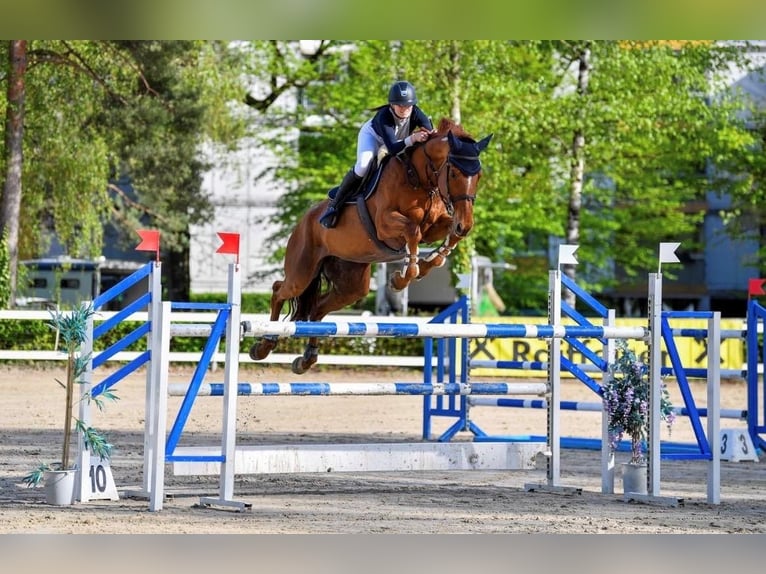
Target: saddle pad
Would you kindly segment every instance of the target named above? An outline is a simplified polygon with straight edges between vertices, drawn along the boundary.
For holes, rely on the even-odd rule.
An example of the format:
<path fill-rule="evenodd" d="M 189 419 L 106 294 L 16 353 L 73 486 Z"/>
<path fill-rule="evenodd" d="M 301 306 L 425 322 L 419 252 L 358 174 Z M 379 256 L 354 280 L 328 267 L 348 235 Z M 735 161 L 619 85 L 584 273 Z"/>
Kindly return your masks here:
<path fill-rule="evenodd" d="M 347 198 L 343 205 L 353 204 L 356 203 L 356 199 L 362 191 L 363 193 L 365 201 L 373 194 L 376 189 L 382 174 L 383 169 L 391 156 L 386 155 L 383 159 L 382 163 L 374 167 L 374 170 L 371 177 L 367 177 L 362 183 L 359 190 Z M 328 195 L 329 199 L 334 199 L 340 186 L 336 186 L 329 190 Z"/>

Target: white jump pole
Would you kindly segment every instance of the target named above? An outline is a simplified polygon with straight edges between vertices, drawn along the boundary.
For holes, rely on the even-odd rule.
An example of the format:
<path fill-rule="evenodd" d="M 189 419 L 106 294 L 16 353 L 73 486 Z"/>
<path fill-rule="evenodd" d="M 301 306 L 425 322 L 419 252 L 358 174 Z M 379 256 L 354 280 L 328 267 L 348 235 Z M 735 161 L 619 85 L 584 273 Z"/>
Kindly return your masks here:
<path fill-rule="evenodd" d="M 708 344 L 707 348 L 708 358 L 707 367 L 708 371 L 707 390 L 707 427 L 708 439 L 712 457 L 707 466 L 707 498 L 709 504 L 720 504 L 720 462 L 721 458 L 720 439 L 720 421 L 721 411 L 720 407 L 721 349 L 722 340 L 721 319 L 721 313 L 717 311 L 708 320 Z"/>
<path fill-rule="evenodd" d="M 250 505 L 233 500 L 236 441 L 237 399 L 238 378 L 241 305 L 241 290 L 240 263 L 233 263 L 229 265 L 228 284 L 228 301 L 230 305 L 230 313 L 226 329 L 223 413 L 222 452 L 224 459 L 220 467 L 219 498 L 200 497 L 200 504 L 233 507 L 242 510 Z"/>
<path fill-rule="evenodd" d="M 602 403 L 602 425 L 601 448 L 601 463 L 602 493 L 607 494 L 614 494 L 615 472 L 615 455 L 610 446 L 608 423 L 608 414 Z M 604 355 L 607 365 L 613 364 L 616 357 L 616 346 L 614 340 L 607 338 L 604 348 Z M 616 314 L 614 309 L 608 309 L 604 324 L 612 326 L 616 324 Z M 603 373 L 601 377 L 608 377 L 609 373 Z"/>
<path fill-rule="evenodd" d="M 548 375 L 549 397 L 547 401 L 547 449 L 545 453 L 547 457 L 546 484 L 537 484 L 531 483 L 525 484 L 525 490 L 530 491 L 541 490 L 562 491 L 571 490 L 576 491 L 580 489 L 565 487 L 560 484 L 560 435 L 561 371 L 561 337 L 551 337 L 548 344 L 549 350 Z M 549 290 L 548 313 L 549 322 L 554 331 L 564 329 L 561 318 L 562 299 L 561 292 L 561 264 L 578 264 L 574 254 L 579 246 L 573 245 L 560 245 L 556 269 L 549 271 Z"/>
<path fill-rule="evenodd" d="M 89 401 L 83 399 L 91 392 L 93 385 L 93 363 L 92 359 L 93 347 L 93 337 L 94 323 L 92 314 L 87 321 L 86 331 L 87 335 L 80 349 L 82 356 L 89 356 L 89 363 L 81 378 L 82 383 L 80 387 L 79 418 L 86 427 L 90 426 L 92 421 Z M 89 486 L 86 474 L 90 466 L 90 450 L 85 444 L 84 437 L 78 432 L 77 475 L 75 488 L 77 493 L 75 498 L 81 502 L 86 502 L 91 499 Z M 86 308 L 94 302 L 81 302 L 81 307 Z"/>
<path fill-rule="evenodd" d="M 151 300 L 148 311 L 148 319 L 151 325 L 151 330 L 148 338 L 150 353 L 150 358 L 146 371 L 145 401 L 144 442 L 144 469 L 141 492 L 135 494 L 148 498 L 151 492 L 153 466 L 155 458 L 153 450 L 155 443 L 156 422 L 155 418 L 157 414 L 154 400 L 157 391 L 156 386 L 159 380 L 162 365 L 160 360 L 161 352 L 162 294 L 161 281 L 161 261 L 155 261 L 153 265 L 149 281 L 149 290 L 151 294 Z"/>
<path fill-rule="evenodd" d="M 547 383 L 483 383 L 479 382 L 469 383 L 376 382 L 329 383 L 323 382 L 273 382 L 249 383 L 241 382 L 236 385 L 236 391 L 239 396 L 348 396 L 354 395 L 365 396 L 400 395 L 501 395 L 547 395 L 548 389 Z M 207 383 L 201 385 L 197 391 L 196 397 L 225 395 L 225 385 L 220 383 Z M 185 396 L 190 388 L 186 383 L 170 384 L 168 390 L 169 396 Z"/>
<path fill-rule="evenodd" d="M 548 380 L 550 396 L 547 412 L 547 421 L 548 447 L 550 454 L 547 460 L 547 482 L 549 486 L 556 487 L 560 486 L 560 435 L 561 365 L 560 357 L 561 353 L 561 338 L 551 338 L 549 342 L 549 361 Z M 558 263 L 556 269 L 549 271 L 549 290 L 551 294 L 549 301 L 549 322 L 555 326 L 561 326 L 561 271 Z"/>
<path fill-rule="evenodd" d="M 623 498 L 627 501 L 632 500 L 651 500 L 663 502 L 660 496 L 661 469 L 660 456 L 660 437 L 662 382 L 661 368 L 662 364 L 662 276 L 661 269 L 662 263 L 671 262 L 680 262 L 675 252 L 681 243 L 659 243 L 658 273 L 650 273 L 648 283 L 649 360 L 650 390 L 648 448 L 647 494 L 625 493 Z M 672 505 L 678 505 L 678 498 L 669 497 L 666 502 Z"/>
<path fill-rule="evenodd" d="M 660 495 L 660 426 L 661 418 L 660 413 L 662 390 L 661 364 L 662 360 L 661 344 L 662 340 L 661 327 L 662 295 L 662 273 L 649 273 L 648 315 L 650 335 L 649 348 L 650 397 L 649 412 L 647 493 L 651 497 Z"/>
<path fill-rule="evenodd" d="M 164 496 L 166 430 L 167 424 L 169 360 L 171 333 L 170 329 L 171 319 L 171 302 L 162 302 L 160 307 L 158 321 L 156 325 L 158 332 L 152 351 L 152 371 L 155 376 L 151 386 L 151 407 L 147 409 L 147 413 L 152 412 L 151 431 L 152 444 L 149 450 L 151 456 L 146 460 L 150 467 L 145 473 L 150 475 L 149 494 L 149 511 L 162 511 Z"/>

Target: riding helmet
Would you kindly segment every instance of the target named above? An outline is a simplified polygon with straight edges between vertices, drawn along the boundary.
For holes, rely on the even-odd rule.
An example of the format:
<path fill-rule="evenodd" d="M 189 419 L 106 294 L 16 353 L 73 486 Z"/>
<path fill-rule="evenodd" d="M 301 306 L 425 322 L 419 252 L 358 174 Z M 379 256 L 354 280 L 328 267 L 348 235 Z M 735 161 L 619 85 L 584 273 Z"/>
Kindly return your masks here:
<path fill-rule="evenodd" d="M 391 87 L 389 93 L 389 104 L 404 105 L 413 105 L 417 104 L 417 99 L 415 89 L 413 85 L 406 81 L 396 81 Z"/>

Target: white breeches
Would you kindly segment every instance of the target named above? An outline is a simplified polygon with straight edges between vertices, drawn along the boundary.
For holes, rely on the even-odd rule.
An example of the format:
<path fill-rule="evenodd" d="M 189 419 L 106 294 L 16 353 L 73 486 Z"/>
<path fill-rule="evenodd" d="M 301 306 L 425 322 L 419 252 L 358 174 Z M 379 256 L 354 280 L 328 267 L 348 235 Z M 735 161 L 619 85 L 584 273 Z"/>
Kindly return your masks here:
<path fill-rule="evenodd" d="M 357 156 L 354 170 L 357 176 L 362 177 L 366 175 L 368 171 L 373 158 L 376 156 L 380 148 L 383 147 L 383 140 L 374 131 L 372 127 L 372 120 L 369 120 L 363 124 L 358 133 L 357 150 Z"/>

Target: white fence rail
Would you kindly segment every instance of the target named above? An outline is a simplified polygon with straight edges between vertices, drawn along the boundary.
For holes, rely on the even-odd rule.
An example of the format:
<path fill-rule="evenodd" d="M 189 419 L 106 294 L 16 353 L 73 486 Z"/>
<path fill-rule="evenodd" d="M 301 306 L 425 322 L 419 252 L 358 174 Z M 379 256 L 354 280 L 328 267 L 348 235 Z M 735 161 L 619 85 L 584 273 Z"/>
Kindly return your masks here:
<path fill-rule="evenodd" d="M 335 355 L 323 354 L 319 364 L 342 366 L 384 366 L 424 368 L 424 357 L 400 356 L 382 356 L 377 354 L 363 355 Z M 67 358 L 65 352 L 54 350 L 0 350 L 0 360 L 9 361 L 63 361 Z M 51 320 L 50 312 L 43 310 L 0 310 L 0 320 Z M 211 323 L 215 321 L 216 313 L 208 312 L 187 312 L 179 311 L 171 314 L 171 323 Z M 240 364 L 291 364 L 295 357 L 294 353 L 273 353 L 263 361 L 253 361 L 246 352 L 239 355 Z M 168 357 L 172 363 L 197 363 L 201 356 L 201 352 L 171 352 Z M 107 362 L 128 362 L 139 356 L 140 352 L 122 351 L 109 358 Z M 261 322 L 269 320 L 268 314 L 242 314 L 242 321 Z M 359 315 L 330 315 L 327 321 L 352 321 L 361 319 Z M 425 323 L 430 319 L 422 317 L 396 317 L 397 322 Z M 130 315 L 125 321 L 146 322 L 149 314 L 142 312 Z M 95 322 L 107 320 L 114 316 L 117 312 L 106 311 L 95 313 Z M 216 352 L 211 362 L 223 364 L 225 360 L 225 352 Z M 372 315 L 364 315 L 364 320 L 390 320 L 390 317 L 376 317 Z M 94 358 L 100 353 L 94 352 Z"/>

